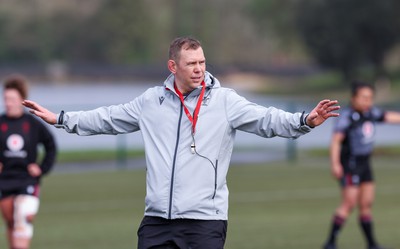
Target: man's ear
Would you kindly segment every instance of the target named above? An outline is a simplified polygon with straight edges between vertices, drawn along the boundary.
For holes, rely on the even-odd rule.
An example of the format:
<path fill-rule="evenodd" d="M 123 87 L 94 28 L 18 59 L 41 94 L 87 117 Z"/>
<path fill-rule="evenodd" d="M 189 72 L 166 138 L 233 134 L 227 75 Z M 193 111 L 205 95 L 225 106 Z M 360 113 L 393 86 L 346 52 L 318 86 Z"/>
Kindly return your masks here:
<path fill-rule="evenodd" d="M 168 60 L 168 68 L 171 73 L 174 74 L 176 73 L 176 62 L 173 60 Z"/>

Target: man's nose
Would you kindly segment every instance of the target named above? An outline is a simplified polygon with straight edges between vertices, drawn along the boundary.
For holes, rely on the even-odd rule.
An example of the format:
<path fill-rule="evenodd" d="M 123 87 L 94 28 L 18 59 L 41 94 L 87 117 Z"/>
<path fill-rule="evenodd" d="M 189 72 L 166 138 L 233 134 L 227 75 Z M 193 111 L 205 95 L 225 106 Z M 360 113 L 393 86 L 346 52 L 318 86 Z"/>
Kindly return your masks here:
<path fill-rule="evenodd" d="M 201 68 L 200 63 L 196 63 L 194 69 L 195 72 L 197 72 L 201 71 Z"/>

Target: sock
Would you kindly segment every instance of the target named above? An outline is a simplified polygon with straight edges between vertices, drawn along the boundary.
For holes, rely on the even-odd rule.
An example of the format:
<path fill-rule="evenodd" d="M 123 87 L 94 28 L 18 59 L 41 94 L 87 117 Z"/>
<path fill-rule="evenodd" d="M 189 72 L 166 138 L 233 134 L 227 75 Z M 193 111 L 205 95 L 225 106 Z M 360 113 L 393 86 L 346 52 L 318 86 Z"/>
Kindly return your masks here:
<path fill-rule="evenodd" d="M 346 219 L 341 217 L 337 215 L 335 215 L 332 220 L 332 224 L 330 234 L 327 241 L 327 244 L 335 244 L 336 242 L 337 237 L 339 232 L 341 228 L 345 222 Z"/>
<path fill-rule="evenodd" d="M 367 241 L 369 246 L 376 246 L 376 243 L 373 232 L 373 225 L 372 218 L 371 216 L 363 215 L 365 216 L 360 216 L 359 219 L 360 225 Z"/>

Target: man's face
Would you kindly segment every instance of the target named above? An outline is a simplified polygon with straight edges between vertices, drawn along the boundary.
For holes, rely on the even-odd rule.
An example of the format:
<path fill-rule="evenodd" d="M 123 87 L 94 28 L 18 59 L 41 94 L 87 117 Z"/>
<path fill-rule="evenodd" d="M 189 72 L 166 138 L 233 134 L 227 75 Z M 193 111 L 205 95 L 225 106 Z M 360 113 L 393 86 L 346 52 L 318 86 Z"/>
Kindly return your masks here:
<path fill-rule="evenodd" d="M 178 88 L 183 94 L 188 93 L 198 87 L 204 79 L 205 71 L 206 70 L 205 57 L 203 51 L 204 50 L 200 47 L 194 50 L 192 49 L 181 49 L 180 57 L 177 61 L 171 60 L 168 61 L 168 65 L 169 69 L 175 76 L 175 82 Z"/>

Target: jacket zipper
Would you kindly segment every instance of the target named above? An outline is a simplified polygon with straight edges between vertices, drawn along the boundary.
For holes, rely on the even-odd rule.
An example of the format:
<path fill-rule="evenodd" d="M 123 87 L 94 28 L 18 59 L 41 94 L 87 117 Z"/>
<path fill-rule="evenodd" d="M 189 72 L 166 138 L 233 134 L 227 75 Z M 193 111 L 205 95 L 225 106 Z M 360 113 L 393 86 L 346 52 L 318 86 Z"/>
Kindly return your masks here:
<path fill-rule="evenodd" d="M 171 178 L 170 191 L 169 208 L 168 215 L 168 219 L 171 219 L 172 206 L 173 192 L 174 179 L 175 169 L 176 160 L 178 147 L 179 143 L 180 135 L 180 131 L 181 121 L 182 117 L 183 109 L 182 103 L 181 102 L 180 116 L 179 116 L 177 132 L 177 137 L 174 155 L 172 169 Z"/>

